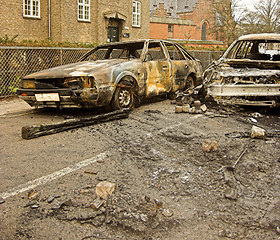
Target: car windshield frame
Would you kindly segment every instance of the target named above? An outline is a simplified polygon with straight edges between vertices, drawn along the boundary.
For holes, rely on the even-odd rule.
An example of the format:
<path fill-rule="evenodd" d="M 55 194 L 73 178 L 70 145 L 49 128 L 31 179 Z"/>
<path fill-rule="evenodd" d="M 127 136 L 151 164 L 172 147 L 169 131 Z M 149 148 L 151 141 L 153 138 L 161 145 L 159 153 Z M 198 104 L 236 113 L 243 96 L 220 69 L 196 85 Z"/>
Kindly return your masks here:
<path fill-rule="evenodd" d="M 80 60 L 81 61 L 89 61 L 117 59 L 142 59 L 143 51 L 145 46 L 145 42 L 144 41 L 142 42 L 124 43 L 117 44 L 105 45 L 101 45 L 91 50 L 83 56 Z"/>
<path fill-rule="evenodd" d="M 244 40 L 239 40 L 235 41 L 225 53 L 223 56 L 224 59 L 230 60 L 243 61 L 241 60 L 258 61 L 280 61 L 280 40 L 276 40 L 258 39 L 259 40 L 251 39 L 248 39 Z M 268 49 L 270 48 L 275 48 L 273 49 Z"/>

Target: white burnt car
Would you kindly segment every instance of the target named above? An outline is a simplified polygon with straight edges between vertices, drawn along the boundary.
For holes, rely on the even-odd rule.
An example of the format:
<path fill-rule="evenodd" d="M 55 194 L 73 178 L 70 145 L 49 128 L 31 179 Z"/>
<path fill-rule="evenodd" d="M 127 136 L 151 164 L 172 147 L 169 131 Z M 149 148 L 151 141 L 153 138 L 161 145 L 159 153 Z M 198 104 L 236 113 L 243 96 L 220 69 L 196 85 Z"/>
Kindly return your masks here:
<path fill-rule="evenodd" d="M 78 62 L 45 70 L 31 74 L 23 78 L 21 88 L 17 90 L 17 94 L 28 103 L 32 106 L 53 107 L 59 107 L 59 108 L 75 106 L 84 108 L 110 106 L 114 109 L 127 108 L 131 107 L 142 98 L 169 93 L 174 93 L 179 90 L 184 90 L 195 85 L 201 84 L 202 78 L 202 67 L 201 63 L 189 54 L 183 47 L 176 43 L 159 40 L 141 40 L 107 44 L 101 45 L 90 51 Z"/>
<path fill-rule="evenodd" d="M 231 45 L 220 59 L 214 62 L 207 67 L 204 73 L 204 85 L 206 86 L 207 92 L 210 95 L 219 103 L 226 104 L 265 106 L 269 106 L 273 107 L 280 104 L 280 34 L 249 34 L 241 37 L 231 44 Z"/>

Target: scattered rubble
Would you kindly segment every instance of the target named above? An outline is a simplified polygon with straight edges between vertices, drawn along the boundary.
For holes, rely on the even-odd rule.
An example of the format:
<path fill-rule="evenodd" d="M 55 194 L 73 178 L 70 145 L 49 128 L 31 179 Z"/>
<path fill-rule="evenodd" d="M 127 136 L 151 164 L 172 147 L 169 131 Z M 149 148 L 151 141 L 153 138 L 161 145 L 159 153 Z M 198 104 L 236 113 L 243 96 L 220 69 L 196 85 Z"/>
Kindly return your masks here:
<path fill-rule="evenodd" d="M 217 141 L 203 141 L 202 144 L 202 149 L 203 151 L 208 153 L 212 152 L 216 152 L 218 147 L 218 145 Z"/>
<path fill-rule="evenodd" d="M 50 203 L 54 201 L 54 199 L 62 197 L 59 195 L 53 195 L 55 196 L 50 196 L 47 198 L 47 202 Z"/>
<path fill-rule="evenodd" d="M 97 171 L 93 171 L 85 170 L 84 173 L 88 174 L 97 175 Z"/>
<path fill-rule="evenodd" d="M 99 197 L 97 198 L 93 201 L 93 202 L 91 206 L 93 209 L 98 210 L 105 202 L 105 200 L 99 198 Z"/>
<path fill-rule="evenodd" d="M 37 204 L 32 205 L 30 207 L 31 209 L 35 209 L 39 208 L 39 205 Z"/>
<path fill-rule="evenodd" d="M 279 128 L 270 126 L 266 116 L 258 119 L 258 127 L 265 129 L 265 141 L 251 139 L 251 131 L 252 123 L 247 119 L 257 117 L 247 113 L 233 113 L 223 109 L 210 108 L 203 117 L 171 113 L 169 104 L 165 104 L 162 108 L 155 106 L 154 110 L 147 110 L 145 105 L 135 111 L 132 118 L 97 125 L 77 130 L 67 142 L 68 134 L 61 134 L 52 136 L 63 142 L 63 151 L 71 150 L 74 155 L 73 160 L 83 152 L 85 158 L 109 147 L 114 152 L 108 160 L 98 161 L 91 165 L 32 191 L 27 199 L 26 193 L 21 194 L 1 205 L 6 218 L 10 215 L 17 217 L 17 224 L 14 231 L 8 232 L 8 227 L 0 225 L 0 229 L 4 229 L 15 239 L 29 239 L 38 237 L 56 239 L 43 229 L 52 229 L 54 233 L 61 233 L 63 239 L 169 239 L 205 239 L 209 238 L 256 239 L 277 239 L 279 224 L 279 201 L 277 193 L 279 166 Z M 46 147 L 52 141 L 51 137 L 34 140 Z M 203 107 L 203 100 L 194 99 L 189 108 L 198 108 L 199 104 Z M 187 105 L 181 105 L 183 113 Z M 97 191 L 98 186 L 102 188 L 101 193 Z M 278 115 L 275 120 L 278 127 Z M 57 152 L 52 156 L 57 159 Z M 84 146 L 78 145 L 79 140 Z M 72 161 L 71 157 L 66 161 Z M 12 207 L 16 210 L 10 211 Z"/>
<path fill-rule="evenodd" d="M 168 217 L 172 217 L 174 213 L 172 213 L 174 212 L 168 209 L 162 209 L 161 214 L 162 212 L 163 216 Z"/>
<path fill-rule="evenodd" d="M 40 196 L 41 195 L 40 192 L 36 192 L 33 190 L 31 190 L 28 194 L 28 199 L 32 201 L 37 200 Z"/>
<path fill-rule="evenodd" d="M 255 123 L 259 122 L 254 118 L 251 117 L 249 120 L 254 123 Z"/>
<path fill-rule="evenodd" d="M 98 183 L 96 187 L 96 192 L 97 196 L 98 196 L 103 199 L 107 199 L 108 194 L 109 195 L 113 195 L 112 194 L 115 190 L 115 185 L 116 184 L 112 183 L 105 181 L 104 181 L 99 183 Z"/>
<path fill-rule="evenodd" d="M 261 128 L 256 126 L 252 126 L 251 133 L 251 138 L 264 139 L 265 137 L 266 130 L 265 132 L 265 130 Z"/>
<path fill-rule="evenodd" d="M 6 203 L 5 202 L 5 198 L 4 200 L 1 196 L 0 199 L 0 204 Z"/>
<path fill-rule="evenodd" d="M 201 103 L 201 99 L 205 99 L 203 94 L 204 94 L 203 86 L 197 86 L 199 87 L 189 89 L 183 92 L 178 92 L 176 98 L 175 105 L 176 103 L 175 109 L 175 113 L 186 113 L 199 114 L 204 113 L 208 110 L 206 105 Z"/>
<path fill-rule="evenodd" d="M 254 118 L 263 118 L 263 115 L 257 112 L 255 112 L 250 115 Z"/>

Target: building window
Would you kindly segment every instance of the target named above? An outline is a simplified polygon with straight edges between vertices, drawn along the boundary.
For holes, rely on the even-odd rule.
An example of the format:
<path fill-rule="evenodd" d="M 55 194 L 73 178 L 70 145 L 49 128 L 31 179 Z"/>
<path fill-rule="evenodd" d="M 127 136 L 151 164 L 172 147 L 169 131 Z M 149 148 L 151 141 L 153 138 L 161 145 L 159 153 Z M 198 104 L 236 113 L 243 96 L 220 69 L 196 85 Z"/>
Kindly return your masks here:
<path fill-rule="evenodd" d="M 90 0 L 78 0 L 78 20 L 82 21 L 86 21 L 89 22 L 90 20 Z"/>
<path fill-rule="evenodd" d="M 25 17 L 40 18 L 40 0 L 23 0 L 23 16 Z"/>
<path fill-rule="evenodd" d="M 174 26 L 175 25 L 169 24 L 168 25 L 168 38 L 173 38 Z"/>
<path fill-rule="evenodd" d="M 201 38 L 201 40 L 207 40 L 207 25 L 205 21 L 202 25 Z"/>
<path fill-rule="evenodd" d="M 169 24 L 168 27 L 168 32 L 173 32 L 173 25 Z"/>
<path fill-rule="evenodd" d="M 133 1 L 133 4 L 132 9 L 133 7 L 132 16 L 132 26 L 135 27 L 140 27 L 141 25 L 140 26 L 141 16 L 141 2 L 139 1 Z"/>

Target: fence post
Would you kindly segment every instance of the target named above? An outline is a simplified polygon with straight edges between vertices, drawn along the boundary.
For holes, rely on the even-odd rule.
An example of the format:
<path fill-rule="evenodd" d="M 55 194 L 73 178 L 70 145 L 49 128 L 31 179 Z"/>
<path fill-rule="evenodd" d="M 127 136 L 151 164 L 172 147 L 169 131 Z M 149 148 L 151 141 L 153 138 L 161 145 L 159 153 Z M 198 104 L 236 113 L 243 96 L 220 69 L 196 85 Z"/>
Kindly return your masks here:
<path fill-rule="evenodd" d="M 60 65 L 62 65 L 62 48 L 60 48 Z"/>

